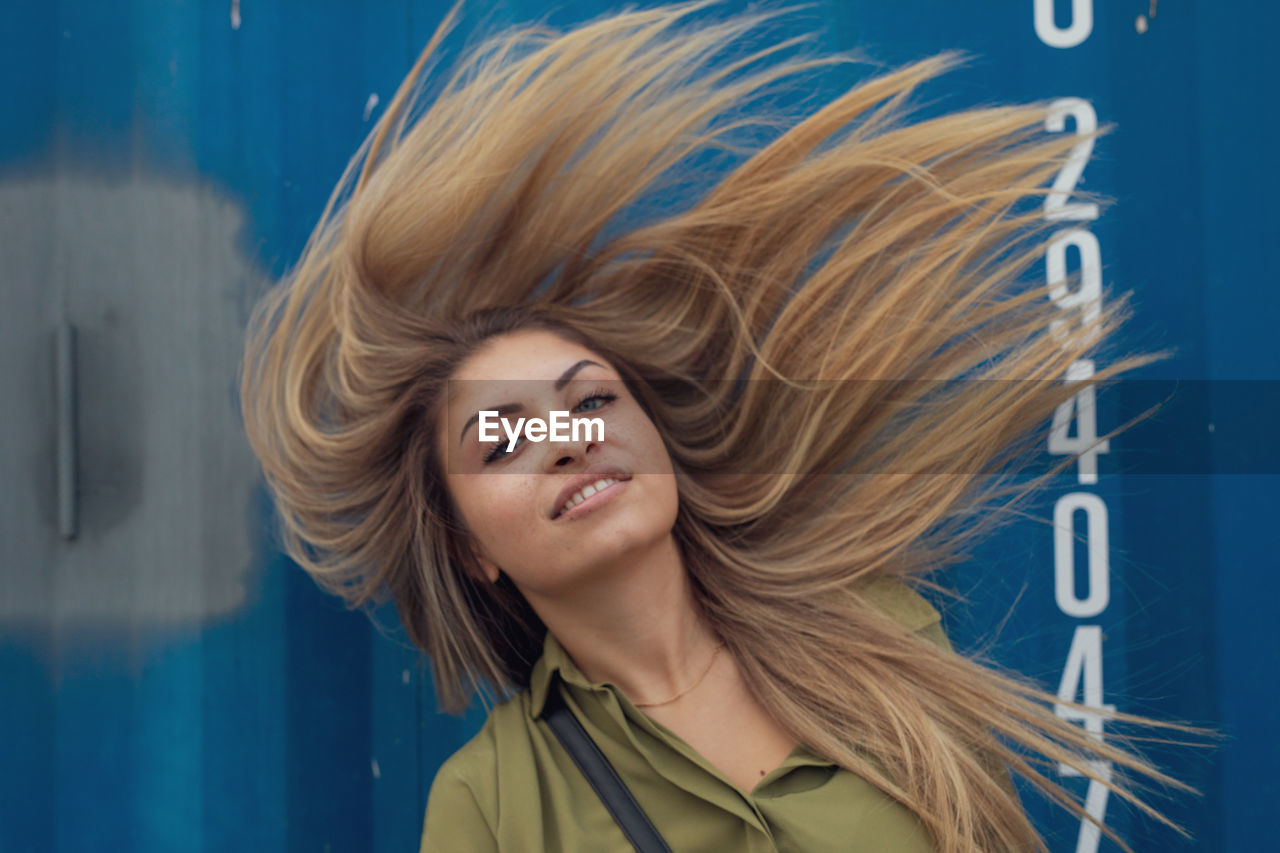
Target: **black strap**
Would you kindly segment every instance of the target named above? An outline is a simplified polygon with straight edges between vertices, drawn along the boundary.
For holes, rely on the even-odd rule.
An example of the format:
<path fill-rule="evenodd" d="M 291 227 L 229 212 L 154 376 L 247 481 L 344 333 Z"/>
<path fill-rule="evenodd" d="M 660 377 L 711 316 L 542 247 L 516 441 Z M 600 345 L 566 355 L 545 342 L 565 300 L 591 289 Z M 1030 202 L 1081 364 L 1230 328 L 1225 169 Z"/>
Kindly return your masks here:
<path fill-rule="evenodd" d="M 610 763 L 570 709 L 565 704 L 558 685 L 554 678 L 549 685 L 543 716 L 633 846 L 640 853 L 671 853 L 671 850 Z"/>

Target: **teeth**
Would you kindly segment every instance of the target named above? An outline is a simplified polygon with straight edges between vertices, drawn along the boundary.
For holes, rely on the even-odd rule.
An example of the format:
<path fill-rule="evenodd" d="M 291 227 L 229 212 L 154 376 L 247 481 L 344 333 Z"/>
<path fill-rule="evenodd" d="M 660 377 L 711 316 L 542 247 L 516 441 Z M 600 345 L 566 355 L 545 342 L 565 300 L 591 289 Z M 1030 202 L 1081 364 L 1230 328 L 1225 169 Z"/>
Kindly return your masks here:
<path fill-rule="evenodd" d="M 617 478 L 604 478 L 584 487 L 573 495 L 562 507 L 559 514 L 563 514 L 589 497 L 613 484 L 620 482 Z"/>

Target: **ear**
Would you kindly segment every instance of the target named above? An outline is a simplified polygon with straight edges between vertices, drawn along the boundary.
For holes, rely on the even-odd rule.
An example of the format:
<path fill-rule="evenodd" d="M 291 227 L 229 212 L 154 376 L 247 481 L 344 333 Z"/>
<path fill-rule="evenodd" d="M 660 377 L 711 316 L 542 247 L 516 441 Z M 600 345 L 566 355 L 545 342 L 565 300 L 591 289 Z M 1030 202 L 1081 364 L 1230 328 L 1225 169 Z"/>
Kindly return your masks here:
<path fill-rule="evenodd" d="M 477 556 L 477 562 L 485 577 L 490 584 L 498 582 L 500 574 L 500 570 L 493 562 L 482 556 Z"/>
<path fill-rule="evenodd" d="M 487 580 L 489 584 L 496 583 L 500 575 L 500 568 L 484 554 L 483 549 L 468 536 L 464 545 L 471 560 L 467 570 L 478 580 Z"/>

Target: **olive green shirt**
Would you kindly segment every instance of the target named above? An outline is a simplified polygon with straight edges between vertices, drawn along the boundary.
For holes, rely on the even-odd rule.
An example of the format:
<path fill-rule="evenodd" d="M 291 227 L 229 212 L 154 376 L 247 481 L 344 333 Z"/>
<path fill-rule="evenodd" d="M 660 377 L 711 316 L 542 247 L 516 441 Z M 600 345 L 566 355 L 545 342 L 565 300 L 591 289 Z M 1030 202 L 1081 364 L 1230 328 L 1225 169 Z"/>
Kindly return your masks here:
<path fill-rule="evenodd" d="M 632 853 L 632 846 L 546 722 L 538 719 L 549 689 L 562 689 L 566 701 L 675 853 L 781 851 L 858 853 L 936 853 L 928 834 L 911 811 L 860 777 L 799 744 L 782 764 L 762 778 L 749 793 L 739 789 L 677 735 L 636 708 L 614 684 L 589 682 L 548 630 L 542 655 L 532 670 L 530 687 L 493 709 L 481 731 L 442 765 L 430 790 L 421 847 L 422 853 L 518 853 Z M 878 581 L 870 587 L 872 600 L 906 627 L 950 650 L 936 610 L 918 594 L 898 581 Z"/>

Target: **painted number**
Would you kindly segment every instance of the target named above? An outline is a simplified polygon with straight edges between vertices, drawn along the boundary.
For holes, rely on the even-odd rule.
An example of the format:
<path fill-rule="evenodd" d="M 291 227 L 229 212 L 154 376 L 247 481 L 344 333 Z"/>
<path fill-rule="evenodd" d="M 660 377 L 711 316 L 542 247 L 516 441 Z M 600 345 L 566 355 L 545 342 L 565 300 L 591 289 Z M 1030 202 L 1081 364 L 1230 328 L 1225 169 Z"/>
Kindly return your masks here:
<path fill-rule="evenodd" d="M 1071 15 L 1070 24 L 1065 28 L 1058 28 L 1055 19 L 1055 0 L 1034 0 L 1034 26 L 1037 35 L 1045 45 L 1057 48 L 1070 48 L 1078 45 L 1087 39 L 1091 32 L 1093 23 L 1092 0 L 1071 0 Z"/>
<path fill-rule="evenodd" d="M 1055 597 L 1059 608 L 1066 615 L 1076 618 L 1091 618 L 1101 613 L 1109 604 L 1108 514 L 1106 505 L 1099 496 L 1086 492 L 1071 492 L 1057 499 L 1054 510 L 1054 557 Z M 1086 518 L 1086 591 L 1083 597 L 1077 594 L 1076 583 L 1074 519 L 1076 511 L 1084 511 Z"/>
<path fill-rule="evenodd" d="M 1081 229 L 1070 229 L 1057 234 L 1046 250 L 1046 277 L 1049 288 L 1049 297 L 1059 308 L 1078 317 L 1080 325 L 1087 331 L 1084 343 L 1091 343 L 1098 333 L 1096 326 L 1100 316 L 1102 296 L 1100 247 L 1097 239 L 1091 232 Z M 1073 290 L 1068 285 L 1068 251 L 1071 247 L 1077 250 L 1080 265 L 1079 286 Z M 1066 337 L 1070 320 L 1063 318 L 1051 321 L 1051 331 L 1059 340 Z"/>
<path fill-rule="evenodd" d="M 1097 438 L 1096 394 L 1094 385 L 1087 385 L 1066 401 L 1057 407 L 1054 414 L 1048 441 L 1048 450 L 1053 455 L 1078 455 L 1078 482 L 1082 484 L 1095 484 L 1097 480 L 1097 455 L 1109 453 L 1109 440 Z M 1090 359 L 1083 359 L 1074 362 L 1069 366 L 1066 379 L 1068 384 L 1092 377 L 1094 373 L 1094 362 Z M 1074 435 L 1070 434 L 1073 421 L 1075 425 Z"/>
<path fill-rule="evenodd" d="M 1082 711 L 1060 704 L 1056 705 L 1056 713 L 1062 718 L 1084 723 L 1085 729 L 1098 740 L 1102 740 L 1104 720 L 1115 710 L 1115 706 L 1103 702 L 1102 642 L 1101 628 L 1096 625 L 1082 625 L 1076 627 L 1058 690 L 1058 699 L 1063 702 L 1075 702 L 1087 706 L 1090 710 Z M 1086 795 L 1085 810 L 1093 821 L 1082 821 L 1077 840 L 1076 853 L 1097 853 L 1101 836 L 1100 825 L 1104 819 L 1109 789 L 1100 781 L 1091 778 Z M 1090 769 L 1106 781 L 1111 781 L 1111 766 L 1109 762 L 1092 762 Z M 1059 763 L 1059 773 L 1064 776 L 1081 776 L 1075 768 Z"/>
<path fill-rule="evenodd" d="M 1098 495 L 1074 491 L 1059 498 L 1054 507 L 1054 556 L 1055 596 L 1061 613 L 1080 620 L 1098 617 L 1109 605 L 1109 556 L 1107 506 Z M 1051 322 L 1051 333 L 1061 340 L 1068 337 L 1070 326 L 1078 322 L 1084 331 L 1086 344 L 1094 341 L 1101 312 L 1101 254 L 1097 238 L 1083 227 L 1069 227 L 1055 235 L 1046 252 L 1046 271 L 1051 299 L 1065 316 Z M 1089 734 L 1102 742 L 1104 719 L 1114 716 L 1115 706 L 1103 702 L 1102 633 L 1099 625 L 1076 625 L 1060 683 L 1054 712 L 1064 719 L 1083 724 Z M 1099 217 L 1097 203 L 1070 201 L 1082 178 L 1093 147 L 1098 118 L 1090 102 L 1082 98 L 1072 97 L 1055 100 L 1046 118 L 1046 131 L 1064 133 L 1069 117 L 1079 138 L 1054 180 L 1042 208 L 1046 221 L 1091 222 Z M 1095 387 L 1082 387 L 1055 411 L 1048 442 L 1050 453 L 1077 456 L 1080 484 L 1097 483 L 1097 454 L 1109 452 L 1109 442 L 1098 439 Z M 1059 27 L 1055 12 L 1068 0 L 1033 0 L 1035 33 L 1044 44 L 1056 48 L 1072 48 L 1084 42 L 1092 32 L 1093 0 L 1069 0 L 1070 14 L 1066 27 Z M 1098 853 L 1113 767 L 1106 761 L 1093 761 L 1086 770 L 1097 778 L 1090 778 L 1075 853 Z M 1077 590 L 1074 521 L 1079 510 L 1086 516 L 1086 567 L 1083 592 Z M 1079 382 L 1094 375 L 1094 361 L 1080 358 L 1068 368 L 1066 382 Z M 1079 286 L 1068 285 L 1067 260 L 1072 247 L 1079 256 Z M 1083 776 L 1078 769 L 1059 763 L 1062 776 Z"/>
<path fill-rule="evenodd" d="M 1079 182 L 1093 149 L 1094 139 L 1092 135 L 1097 129 L 1096 113 L 1089 101 L 1076 97 L 1057 99 L 1050 105 L 1050 112 L 1046 119 L 1046 129 L 1051 132 L 1063 132 L 1066 127 L 1066 118 L 1071 117 L 1074 121 L 1076 134 L 1083 137 L 1072 149 L 1065 164 L 1056 177 L 1044 204 L 1044 218 L 1048 220 L 1093 220 L 1099 217 L 1099 209 L 1096 203 L 1066 203 Z"/>

